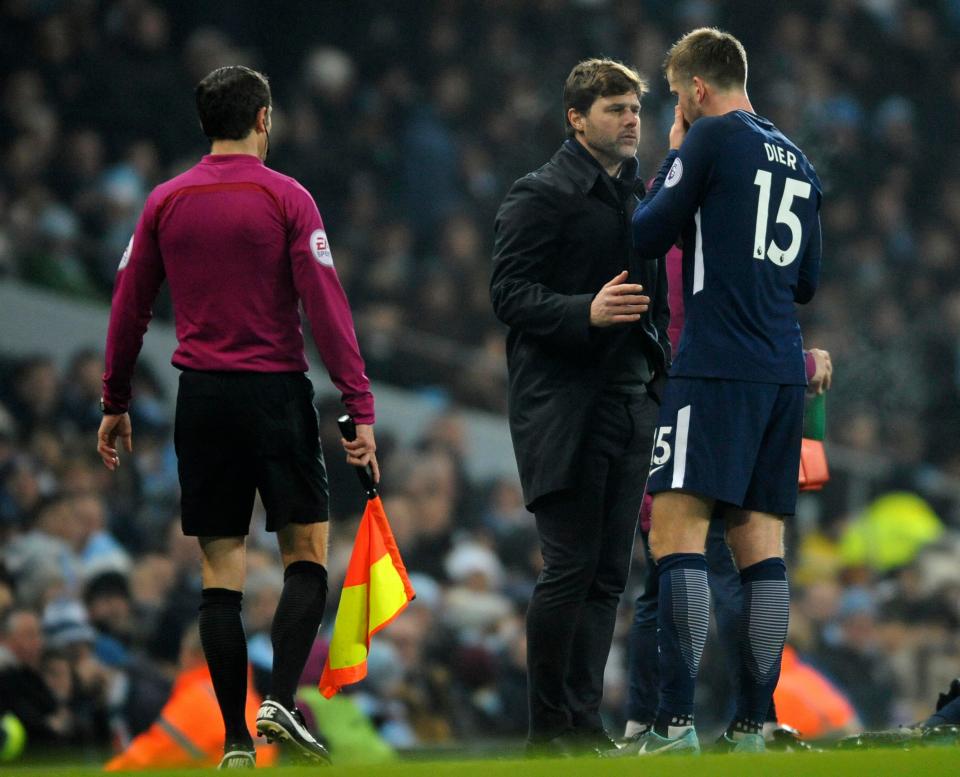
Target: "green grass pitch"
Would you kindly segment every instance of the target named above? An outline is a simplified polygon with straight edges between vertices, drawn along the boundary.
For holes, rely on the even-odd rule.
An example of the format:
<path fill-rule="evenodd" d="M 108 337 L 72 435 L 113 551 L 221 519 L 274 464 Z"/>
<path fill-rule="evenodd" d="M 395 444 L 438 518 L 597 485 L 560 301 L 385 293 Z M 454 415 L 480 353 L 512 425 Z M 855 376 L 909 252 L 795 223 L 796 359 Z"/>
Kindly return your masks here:
<path fill-rule="evenodd" d="M 326 777 L 361 777 L 365 775 L 388 777 L 583 777 L 724 777 L 751 777 L 756 774 L 780 777 L 858 777 L 922 775 L 944 777 L 960 774 L 960 747 L 936 749 L 931 748 L 912 751 L 874 750 L 863 752 L 841 752 L 747 755 L 706 755 L 699 757 L 670 756 L 608 760 L 585 759 L 543 760 L 536 761 L 481 759 L 466 761 L 411 762 L 372 767 L 280 767 L 259 771 L 290 777 L 303 777 L 319 775 Z M 1 777 L 91 777 L 105 773 L 95 768 L 62 766 L 34 767 L 0 763 Z M 183 770 L 158 770 L 138 773 L 154 777 L 198 777 L 211 774 L 212 769 L 187 769 Z"/>

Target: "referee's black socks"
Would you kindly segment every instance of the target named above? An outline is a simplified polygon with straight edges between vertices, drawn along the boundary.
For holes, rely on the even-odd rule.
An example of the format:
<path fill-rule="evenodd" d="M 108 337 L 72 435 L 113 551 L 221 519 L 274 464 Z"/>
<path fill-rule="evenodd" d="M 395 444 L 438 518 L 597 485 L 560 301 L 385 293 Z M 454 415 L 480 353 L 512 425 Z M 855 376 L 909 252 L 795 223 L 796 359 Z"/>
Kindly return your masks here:
<path fill-rule="evenodd" d="M 253 746 L 252 738 L 245 720 L 245 709 L 248 677 L 246 640 L 241 615 L 242 592 L 223 588 L 203 588 L 199 615 L 199 629 L 201 641 L 226 729 L 226 744 Z"/>
<path fill-rule="evenodd" d="M 298 682 L 320 626 L 326 602 L 327 590 L 327 571 L 323 565 L 311 561 L 301 560 L 288 565 L 284 574 L 284 585 L 274 618 L 271 633 L 274 654 L 270 696 L 287 709 L 293 709 L 294 697 Z"/>

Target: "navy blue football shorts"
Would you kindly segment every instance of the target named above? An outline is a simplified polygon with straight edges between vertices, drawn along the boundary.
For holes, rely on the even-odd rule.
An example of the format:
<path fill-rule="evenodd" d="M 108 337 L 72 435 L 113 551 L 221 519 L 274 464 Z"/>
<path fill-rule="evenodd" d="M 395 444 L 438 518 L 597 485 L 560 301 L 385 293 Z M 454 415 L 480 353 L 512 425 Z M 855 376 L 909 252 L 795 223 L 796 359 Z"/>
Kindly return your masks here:
<path fill-rule="evenodd" d="M 688 491 L 749 510 L 781 515 L 794 515 L 797 501 L 805 387 L 720 379 L 674 377 L 669 380 L 660 410 L 647 486 L 648 493 L 676 490 Z"/>

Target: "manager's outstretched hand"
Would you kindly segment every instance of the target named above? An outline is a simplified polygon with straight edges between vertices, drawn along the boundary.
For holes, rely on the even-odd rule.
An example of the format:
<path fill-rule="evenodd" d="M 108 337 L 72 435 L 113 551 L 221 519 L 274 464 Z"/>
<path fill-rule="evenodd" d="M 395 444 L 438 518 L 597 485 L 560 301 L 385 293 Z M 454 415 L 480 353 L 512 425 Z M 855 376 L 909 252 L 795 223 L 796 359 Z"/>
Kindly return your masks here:
<path fill-rule="evenodd" d="M 637 322 L 647 310 L 650 303 L 650 297 L 641 294 L 643 285 L 626 283 L 628 273 L 625 269 L 603 286 L 591 303 L 590 314 L 590 324 L 595 327 L 606 327 L 618 324 Z"/>
<path fill-rule="evenodd" d="M 101 422 L 98 433 L 98 443 L 97 450 L 104 464 L 109 470 L 114 471 L 118 468 L 120 460 L 116 442 L 118 437 L 122 442 L 124 450 L 128 453 L 132 452 L 132 428 L 129 413 L 117 414 L 105 414 Z"/>
<path fill-rule="evenodd" d="M 347 454 L 346 459 L 349 464 L 359 467 L 364 467 L 369 464 L 372 471 L 374 484 L 379 483 L 380 477 L 379 467 L 375 453 L 376 445 L 373 426 L 364 424 L 356 424 L 356 437 L 352 442 L 341 437 L 341 442 Z"/>

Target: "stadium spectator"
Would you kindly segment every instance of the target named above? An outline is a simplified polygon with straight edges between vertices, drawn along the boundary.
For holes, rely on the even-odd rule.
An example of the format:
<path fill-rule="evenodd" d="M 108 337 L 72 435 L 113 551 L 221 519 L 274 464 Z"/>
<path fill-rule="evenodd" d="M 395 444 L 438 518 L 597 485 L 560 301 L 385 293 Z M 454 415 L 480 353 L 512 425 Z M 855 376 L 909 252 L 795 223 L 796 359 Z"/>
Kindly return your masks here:
<path fill-rule="evenodd" d="M 39 616 L 32 610 L 14 608 L 5 614 L 0 624 L 0 708 L 15 715 L 22 722 L 32 748 L 65 746 L 78 743 L 75 738 L 76 722 L 69 704 L 69 693 L 58 695 L 48 683 L 43 671 L 45 640 Z"/>
<path fill-rule="evenodd" d="M 140 770 L 163 768 L 213 766 L 221 761 L 225 731 L 222 717 L 217 704 L 210 672 L 205 662 L 198 629 L 194 624 L 183 636 L 179 662 L 180 668 L 170 696 L 156 721 L 106 764 L 106 771 Z M 261 698 L 256 692 L 251 681 L 248 685 L 245 701 L 244 714 L 248 727 L 253 728 Z M 260 766 L 272 765 L 277 759 L 277 746 L 263 746 L 257 749 L 256 762 Z"/>
<path fill-rule="evenodd" d="M 73 744 L 88 746 L 92 749 L 104 749 L 112 739 L 109 716 L 110 700 L 116 697 L 124 681 L 115 666 L 111 666 L 95 652 L 96 632 L 91 625 L 85 608 L 81 603 L 68 599 L 59 599 L 49 603 L 44 609 L 42 620 L 45 645 L 50 652 L 44 654 L 43 673 L 61 704 L 66 704 L 71 713 Z"/>
<path fill-rule="evenodd" d="M 65 424 L 71 424 L 71 432 L 82 434 L 95 430 L 99 425 L 102 415 L 99 410 L 99 402 L 103 369 L 103 355 L 93 349 L 80 351 L 73 356 L 64 381 L 63 397 L 61 402 L 59 414 Z"/>
<path fill-rule="evenodd" d="M 899 695 L 895 682 L 895 675 L 889 661 L 880 648 L 880 634 L 877 621 L 877 605 L 874 592 L 867 589 L 849 588 L 841 597 L 834 627 L 827 632 L 827 640 L 813 657 L 814 663 L 846 690 L 852 703 L 864 725 L 871 729 L 883 728 L 886 721 L 891 720 L 892 704 Z"/>
<path fill-rule="evenodd" d="M 862 727 L 849 700 L 822 674 L 801 659 L 794 647 L 789 644 L 784 649 L 781 674 L 774 696 L 778 714 L 779 722 L 796 730 L 805 738 L 813 740 L 825 740 L 832 736 L 851 734 Z"/>
<path fill-rule="evenodd" d="M 130 588 L 127 578 L 121 571 L 107 570 L 91 576 L 86 582 L 83 592 L 83 602 L 86 608 L 92 625 L 96 628 L 98 635 L 121 646 L 128 646 L 133 643 L 136 626 Z"/>
<path fill-rule="evenodd" d="M 22 432 L 29 437 L 39 426 L 55 427 L 58 412 L 59 380 L 53 361 L 46 357 L 39 357 L 21 362 L 11 383 L 12 392 L 6 401 Z"/>

